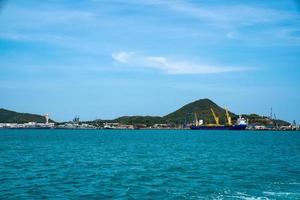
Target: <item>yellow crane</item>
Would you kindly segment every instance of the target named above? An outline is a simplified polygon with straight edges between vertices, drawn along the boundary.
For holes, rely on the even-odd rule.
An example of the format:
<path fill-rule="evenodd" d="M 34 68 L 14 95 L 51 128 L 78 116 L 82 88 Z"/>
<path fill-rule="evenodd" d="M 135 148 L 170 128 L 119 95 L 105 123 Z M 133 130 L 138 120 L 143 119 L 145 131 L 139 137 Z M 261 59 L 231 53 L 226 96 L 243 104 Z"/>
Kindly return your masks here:
<path fill-rule="evenodd" d="M 232 121 L 227 108 L 225 108 L 226 112 L 227 121 L 229 126 L 233 125 L 232 124 Z"/>
<path fill-rule="evenodd" d="M 219 120 L 219 116 L 218 118 L 211 107 L 211 111 L 213 115 L 214 119 L 216 123 L 216 125 L 220 125 Z"/>

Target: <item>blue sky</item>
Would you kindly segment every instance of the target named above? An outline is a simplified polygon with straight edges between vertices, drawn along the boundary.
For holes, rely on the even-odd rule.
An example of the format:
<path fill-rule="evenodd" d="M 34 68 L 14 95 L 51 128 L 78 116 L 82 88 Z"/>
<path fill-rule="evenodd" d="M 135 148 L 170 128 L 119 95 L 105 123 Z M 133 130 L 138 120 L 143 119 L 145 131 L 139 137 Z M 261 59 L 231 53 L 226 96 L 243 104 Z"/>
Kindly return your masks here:
<path fill-rule="evenodd" d="M 0 16 L 0 107 L 18 111 L 43 114 L 50 113 L 51 117 L 59 121 L 72 119 L 77 114 L 84 120 L 97 118 L 108 119 L 124 115 L 165 115 L 187 103 L 202 98 L 209 98 L 222 106 L 226 106 L 236 113 L 256 113 L 268 116 L 271 106 L 278 118 L 300 122 L 300 12 L 300 4 L 295 1 L 284 0 L 280 1 L 243 1 L 213 0 L 209 1 L 191 0 L 154 0 L 150 1 L 132 0 L 88 0 L 84 1 L 62 0 L 35 1 L 29 0 L 1 0 Z"/>

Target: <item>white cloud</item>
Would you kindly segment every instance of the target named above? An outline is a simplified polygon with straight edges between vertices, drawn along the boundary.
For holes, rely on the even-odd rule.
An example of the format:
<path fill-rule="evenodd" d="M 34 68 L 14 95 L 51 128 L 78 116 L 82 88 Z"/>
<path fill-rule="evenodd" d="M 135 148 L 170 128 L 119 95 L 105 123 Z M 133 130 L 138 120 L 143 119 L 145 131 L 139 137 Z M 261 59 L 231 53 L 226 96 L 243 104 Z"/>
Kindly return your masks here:
<path fill-rule="evenodd" d="M 119 52 L 117 53 L 113 53 L 112 55 L 113 59 L 119 62 L 123 63 L 127 63 L 131 60 L 132 56 L 136 53 L 134 52 Z"/>
<path fill-rule="evenodd" d="M 250 70 L 250 68 L 231 67 L 200 64 L 191 63 L 191 62 L 173 60 L 162 56 L 146 56 L 133 52 L 126 52 L 122 51 L 122 52 L 113 53 L 112 58 L 119 63 L 137 67 L 141 67 L 159 70 L 166 74 L 204 74 L 221 73 L 237 71 L 243 71 Z"/>

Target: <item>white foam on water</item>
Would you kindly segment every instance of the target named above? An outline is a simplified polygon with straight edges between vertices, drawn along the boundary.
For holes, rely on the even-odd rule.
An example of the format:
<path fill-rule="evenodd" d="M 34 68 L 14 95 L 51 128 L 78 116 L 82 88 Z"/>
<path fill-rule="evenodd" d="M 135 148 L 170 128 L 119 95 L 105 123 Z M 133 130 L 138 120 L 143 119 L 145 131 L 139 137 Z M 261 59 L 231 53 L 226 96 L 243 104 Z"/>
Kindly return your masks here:
<path fill-rule="evenodd" d="M 263 192 L 264 194 L 272 196 L 279 196 L 277 197 L 286 196 L 300 196 L 300 193 L 285 192 L 270 192 L 266 191 L 268 192 Z"/>
<path fill-rule="evenodd" d="M 272 184 L 283 185 L 300 185 L 300 183 L 298 182 L 292 182 L 288 183 L 284 182 L 275 182 Z"/>
<path fill-rule="evenodd" d="M 224 197 L 229 198 L 227 197 L 232 198 L 246 200 L 269 200 L 269 198 L 265 197 L 253 196 L 245 193 L 239 192 L 234 193 L 236 194 L 231 195 L 227 195 Z"/>

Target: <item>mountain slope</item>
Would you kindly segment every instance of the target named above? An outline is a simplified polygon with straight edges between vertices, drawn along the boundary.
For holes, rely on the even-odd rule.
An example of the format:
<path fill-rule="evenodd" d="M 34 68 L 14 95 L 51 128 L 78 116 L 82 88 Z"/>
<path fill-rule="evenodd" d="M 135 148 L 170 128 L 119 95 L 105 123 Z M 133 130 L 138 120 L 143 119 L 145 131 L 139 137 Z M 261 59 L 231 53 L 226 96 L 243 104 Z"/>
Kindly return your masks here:
<path fill-rule="evenodd" d="M 151 125 L 165 123 L 167 122 L 161 117 L 157 116 L 124 116 L 116 119 L 114 121 L 118 122 L 122 124 L 131 124 L 133 125 L 144 124 L 148 126 L 153 126 Z"/>
<path fill-rule="evenodd" d="M 165 123 L 173 125 L 180 125 L 193 122 L 195 118 L 195 113 L 197 114 L 197 118 L 203 120 L 204 124 L 215 123 L 215 121 L 211 111 L 211 107 L 215 113 L 220 119 L 220 124 L 226 124 L 227 122 L 225 109 L 224 109 L 209 99 L 201 99 L 185 105 L 179 109 L 167 115 L 162 117 L 156 116 L 125 116 L 112 120 L 97 120 L 93 122 L 96 123 L 101 124 L 104 122 L 118 122 L 122 124 L 135 125 L 140 124 L 144 124 L 148 126 L 151 126 L 155 124 L 161 124 Z M 277 119 L 278 120 L 271 120 L 267 117 L 261 116 L 254 114 L 247 115 L 243 113 L 243 117 L 249 120 L 249 124 L 270 125 L 289 125 L 289 123 L 285 121 Z M 229 111 L 229 113 L 234 123 L 239 116 Z"/>
<path fill-rule="evenodd" d="M 194 121 L 195 113 L 197 113 L 198 118 L 204 120 L 204 123 L 215 123 L 213 116 L 210 109 L 212 108 L 217 116 L 220 117 L 220 123 L 222 124 L 226 123 L 225 114 L 225 110 L 216 104 L 212 101 L 208 99 L 201 99 L 194 102 L 190 103 L 175 111 L 163 117 L 155 116 L 126 116 L 120 117 L 112 121 L 117 122 L 123 124 L 144 124 L 150 126 L 156 124 L 167 123 L 177 125 L 181 124 L 190 123 Z M 235 120 L 238 116 L 230 112 L 230 116 Z"/>
<path fill-rule="evenodd" d="M 215 103 L 209 99 L 201 99 L 196 101 L 195 101 L 184 106 L 176 111 L 165 116 L 164 117 L 165 120 L 172 123 L 179 124 L 183 124 L 186 122 L 191 122 L 193 121 L 195 117 L 195 112 L 197 115 L 198 119 L 202 119 L 205 123 L 215 123 L 212 113 L 210 109 L 212 108 L 217 116 L 220 118 L 220 123 L 222 124 L 226 123 L 225 114 L 226 116 L 226 111 Z M 229 112 L 231 117 L 236 120 L 237 116 L 237 115 L 233 113 Z"/>
<path fill-rule="evenodd" d="M 45 122 L 45 117 L 40 115 L 25 113 L 20 113 L 13 111 L 8 110 L 1 108 L 0 111 L 0 122 L 3 123 L 20 123 L 33 122 L 37 122 L 41 123 Z M 54 122 L 53 120 L 49 120 L 49 122 Z"/>

